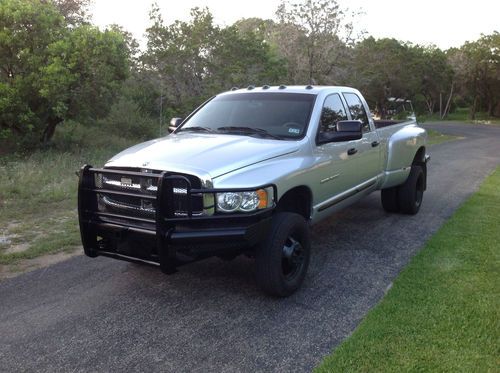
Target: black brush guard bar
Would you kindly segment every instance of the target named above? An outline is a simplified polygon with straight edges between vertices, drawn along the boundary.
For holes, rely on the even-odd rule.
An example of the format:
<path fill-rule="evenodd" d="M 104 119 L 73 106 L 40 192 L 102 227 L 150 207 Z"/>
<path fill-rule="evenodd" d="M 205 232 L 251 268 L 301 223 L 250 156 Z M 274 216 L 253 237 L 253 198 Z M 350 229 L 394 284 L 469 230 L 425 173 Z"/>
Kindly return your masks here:
<path fill-rule="evenodd" d="M 273 206 L 255 213 L 251 213 L 224 215 L 205 215 L 199 216 L 193 215 L 192 200 L 193 195 L 213 194 L 215 203 L 215 193 L 252 191 L 260 189 L 273 188 L 273 200 L 276 201 L 276 186 L 271 184 L 254 188 L 208 189 L 198 189 L 192 188 L 190 180 L 186 177 L 181 175 L 173 175 L 166 171 L 159 173 L 149 173 L 110 169 L 104 169 L 94 168 L 89 165 L 85 165 L 80 169 L 78 189 L 78 215 L 82 242 L 85 254 L 90 257 L 101 255 L 129 261 L 136 261 L 148 264 L 159 265 L 163 273 L 175 273 L 177 266 L 184 263 L 177 260 L 176 248 L 168 242 L 171 234 L 175 229 L 176 224 L 197 221 L 201 222 L 228 219 L 247 218 L 268 213 L 275 207 L 273 202 Z M 98 239 L 98 229 L 116 230 L 120 229 L 142 234 L 155 236 L 159 262 L 128 256 L 117 253 L 100 250 Z M 145 200 L 156 201 L 155 219 L 142 218 L 121 214 L 98 211 L 97 194 L 112 196 L 115 195 L 133 197 Z M 133 192 L 127 192 L 95 187 L 95 174 L 102 174 L 149 178 L 156 181 L 157 188 L 156 195 Z M 184 184 L 186 191 L 187 211 L 186 216 L 177 216 L 174 206 L 174 182 Z M 111 218 L 120 219 L 120 222 L 103 220 L 100 218 Z M 139 223 L 148 224 L 144 226 Z"/>

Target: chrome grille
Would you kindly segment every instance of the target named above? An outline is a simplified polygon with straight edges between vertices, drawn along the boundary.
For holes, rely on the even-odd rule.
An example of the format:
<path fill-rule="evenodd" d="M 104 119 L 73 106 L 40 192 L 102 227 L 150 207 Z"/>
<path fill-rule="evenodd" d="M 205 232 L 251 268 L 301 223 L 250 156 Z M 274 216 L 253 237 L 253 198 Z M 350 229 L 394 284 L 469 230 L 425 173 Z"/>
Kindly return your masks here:
<path fill-rule="evenodd" d="M 144 170 L 132 169 L 123 169 L 123 171 L 143 172 L 141 176 L 125 174 L 111 174 L 95 173 L 95 185 L 97 189 L 111 190 L 120 192 L 124 192 L 135 195 L 106 195 L 103 193 L 97 193 L 98 210 L 102 212 L 115 213 L 127 216 L 154 219 L 156 212 L 156 200 L 140 198 L 146 196 L 155 196 L 158 190 L 158 178 L 148 176 L 148 173 L 158 174 L 158 171 L 152 171 L 144 172 Z M 173 207 L 174 215 L 178 217 L 184 217 L 188 215 L 189 196 L 187 186 L 185 181 L 180 179 L 173 181 Z M 203 195 L 191 195 L 192 212 L 194 217 L 203 215 Z M 201 188 L 201 183 L 199 179 L 191 175 L 180 175 L 189 179 L 192 188 Z"/>

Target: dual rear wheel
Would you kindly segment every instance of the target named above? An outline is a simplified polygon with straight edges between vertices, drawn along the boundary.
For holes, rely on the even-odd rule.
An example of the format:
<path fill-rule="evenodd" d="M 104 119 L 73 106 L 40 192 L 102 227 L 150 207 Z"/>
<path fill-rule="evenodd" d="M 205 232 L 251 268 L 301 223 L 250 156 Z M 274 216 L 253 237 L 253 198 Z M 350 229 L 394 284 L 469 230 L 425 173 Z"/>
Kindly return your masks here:
<path fill-rule="evenodd" d="M 410 173 L 404 184 L 397 186 L 381 190 L 381 199 L 384 210 L 388 212 L 401 213 L 413 215 L 418 212 L 422 203 L 425 186 L 425 174 L 422 166 L 418 165 L 412 165 Z"/>

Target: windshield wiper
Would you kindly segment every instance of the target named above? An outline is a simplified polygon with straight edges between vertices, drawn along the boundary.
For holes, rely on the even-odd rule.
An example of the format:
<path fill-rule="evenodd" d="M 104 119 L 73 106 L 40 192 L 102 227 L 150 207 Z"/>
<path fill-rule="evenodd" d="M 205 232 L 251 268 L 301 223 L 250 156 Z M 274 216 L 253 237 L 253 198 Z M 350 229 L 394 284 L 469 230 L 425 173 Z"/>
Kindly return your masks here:
<path fill-rule="evenodd" d="M 256 128 L 241 126 L 224 126 L 226 127 L 221 127 L 217 128 L 218 131 L 230 133 L 234 133 L 248 135 L 258 135 L 275 139 L 280 139 L 278 140 L 284 139 L 280 136 L 276 135 L 274 135 L 265 130 L 260 128 Z"/>
<path fill-rule="evenodd" d="M 216 132 L 216 131 L 208 127 L 196 126 L 191 126 L 193 127 L 189 127 L 181 128 L 179 132 L 185 131 L 189 131 L 204 132 L 212 133 Z"/>

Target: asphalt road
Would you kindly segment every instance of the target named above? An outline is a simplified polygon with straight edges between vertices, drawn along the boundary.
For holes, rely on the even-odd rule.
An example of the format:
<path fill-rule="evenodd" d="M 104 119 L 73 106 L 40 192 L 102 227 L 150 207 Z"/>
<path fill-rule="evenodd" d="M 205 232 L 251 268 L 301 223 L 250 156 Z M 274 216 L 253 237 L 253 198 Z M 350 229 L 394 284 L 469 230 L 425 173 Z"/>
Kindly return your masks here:
<path fill-rule="evenodd" d="M 261 294 L 254 285 L 252 261 L 242 258 L 229 263 L 214 259 L 183 267 L 176 275 L 167 277 L 158 270 L 105 258 L 92 259 L 81 256 L 0 283 L 0 371 L 64 371 L 259 372 L 293 372 L 310 371 L 327 354 L 352 332 L 369 309 L 379 302 L 395 277 L 424 243 L 500 162 L 500 127 L 445 125 L 427 125 L 449 134 L 462 135 L 465 139 L 430 147 L 429 184 L 420 213 L 412 217 L 387 214 L 381 208 L 378 192 L 313 228 L 312 262 L 303 289 L 288 299 L 274 299 Z"/>

